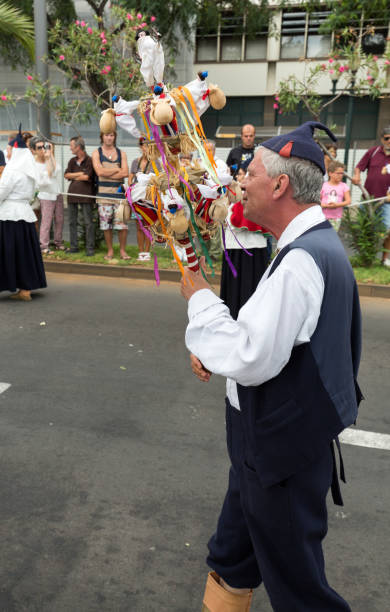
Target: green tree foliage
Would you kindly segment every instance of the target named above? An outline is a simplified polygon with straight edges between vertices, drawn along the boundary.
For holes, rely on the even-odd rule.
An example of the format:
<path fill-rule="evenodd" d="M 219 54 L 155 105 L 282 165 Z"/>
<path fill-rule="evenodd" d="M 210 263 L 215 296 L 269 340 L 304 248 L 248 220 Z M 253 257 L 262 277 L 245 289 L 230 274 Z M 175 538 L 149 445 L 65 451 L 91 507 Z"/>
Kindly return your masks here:
<path fill-rule="evenodd" d="M 0 47 L 3 40 L 9 45 L 13 44 L 19 46 L 22 51 L 27 55 L 30 60 L 34 55 L 34 25 L 32 21 L 27 15 L 17 8 L 5 2 L 0 2 Z"/>
<path fill-rule="evenodd" d="M 353 248 L 356 254 L 354 258 L 354 265 L 365 267 L 371 267 L 377 260 L 377 254 L 382 248 L 382 244 L 386 234 L 386 228 L 382 219 L 380 204 L 366 204 L 362 203 L 360 207 L 346 208 L 343 219 L 343 228 L 350 246 Z"/>
<path fill-rule="evenodd" d="M 5 29 L 0 29 L 0 52 L 3 62 L 14 67 L 20 65 L 25 67 L 33 65 L 34 59 L 34 45 L 33 0 L 12 0 L 12 10 L 15 12 L 13 17 Z M 57 18 L 61 18 L 63 24 L 67 24 L 74 19 L 76 15 L 74 7 L 73 0 L 47 0 L 47 12 L 48 26 L 52 28 Z M 21 31 L 21 36 L 17 36 L 14 31 L 19 19 L 18 14 L 19 10 L 23 20 L 20 25 Z M 1 6 L 6 6 L 6 3 L 1 3 Z"/>

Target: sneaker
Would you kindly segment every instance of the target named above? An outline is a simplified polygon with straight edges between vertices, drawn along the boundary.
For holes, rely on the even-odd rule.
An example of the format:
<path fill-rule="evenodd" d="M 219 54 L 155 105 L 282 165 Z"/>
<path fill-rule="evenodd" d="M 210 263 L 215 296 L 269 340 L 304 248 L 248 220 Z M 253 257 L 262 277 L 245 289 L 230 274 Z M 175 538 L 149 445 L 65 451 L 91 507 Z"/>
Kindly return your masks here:
<path fill-rule="evenodd" d="M 387 267 L 390 267 L 390 259 L 388 258 L 387 258 L 383 261 L 383 265 Z"/>
<path fill-rule="evenodd" d="M 145 253 L 141 252 L 138 255 L 137 260 L 140 261 L 144 261 L 144 257 Z"/>
<path fill-rule="evenodd" d="M 149 252 L 142 254 L 144 255 L 143 259 L 146 261 L 149 261 L 151 259 L 151 255 Z"/>

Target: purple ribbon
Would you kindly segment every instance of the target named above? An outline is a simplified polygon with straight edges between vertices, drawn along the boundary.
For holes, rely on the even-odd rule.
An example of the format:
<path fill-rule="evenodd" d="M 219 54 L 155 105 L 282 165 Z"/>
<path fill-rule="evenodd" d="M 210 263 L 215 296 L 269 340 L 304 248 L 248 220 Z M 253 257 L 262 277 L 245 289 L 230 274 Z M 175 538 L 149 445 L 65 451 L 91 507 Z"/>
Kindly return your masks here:
<path fill-rule="evenodd" d="M 231 227 L 228 222 L 226 222 L 227 226 L 233 235 L 234 238 L 238 244 L 243 250 L 247 255 L 252 256 L 253 256 L 253 254 L 246 250 L 243 246 L 239 241 L 237 237 Z"/>
<path fill-rule="evenodd" d="M 222 236 L 224 255 L 226 260 L 234 277 L 236 278 L 237 276 L 237 272 L 228 254 L 226 247 L 225 233 L 222 223 L 221 225 Z"/>
<path fill-rule="evenodd" d="M 157 286 L 161 285 L 160 284 L 160 277 L 159 273 L 158 262 L 156 253 L 154 253 L 154 273 Z"/>
<path fill-rule="evenodd" d="M 134 214 L 138 222 L 141 229 L 152 244 L 153 241 L 153 237 L 151 233 L 144 226 L 142 221 L 142 217 L 137 213 L 134 207 L 131 196 L 131 187 L 130 185 L 126 191 L 126 195 L 127 199 L 132 211 Z"/>

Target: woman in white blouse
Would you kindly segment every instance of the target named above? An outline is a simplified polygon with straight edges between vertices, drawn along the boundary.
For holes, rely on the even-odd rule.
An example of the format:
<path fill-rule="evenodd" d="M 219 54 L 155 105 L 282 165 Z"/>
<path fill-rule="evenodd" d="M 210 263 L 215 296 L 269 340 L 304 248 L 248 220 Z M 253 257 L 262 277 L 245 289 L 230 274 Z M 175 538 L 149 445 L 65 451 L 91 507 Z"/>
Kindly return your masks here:
<path fill-rule="evenodd" d="M 33 198 L 37 184 L 37 169 L 32 154 L 25 144 L 20 129 L 18 135 L 8 144 L 7 151 L 9 159 L 0 180 L 0 291 L 9 291 L 14 292 L 11 298 L 26 301 L 31 301 L 31 290 L 47 287 L 46 280 L 40 248 L 35 226 L 36 216 L 29 203 Z"/>

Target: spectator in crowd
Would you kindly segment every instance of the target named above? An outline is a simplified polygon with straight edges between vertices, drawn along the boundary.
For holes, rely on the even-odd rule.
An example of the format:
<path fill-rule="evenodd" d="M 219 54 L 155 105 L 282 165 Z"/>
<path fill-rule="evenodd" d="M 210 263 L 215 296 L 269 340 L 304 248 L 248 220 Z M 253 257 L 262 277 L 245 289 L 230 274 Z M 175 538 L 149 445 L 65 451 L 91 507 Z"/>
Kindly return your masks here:
<path fill-rule="evenodd" d="M 329 164 L 331 161 L 335 161 L 337 157 L 337 146 L 335 143 L 331 143 L 327 145 L 326 146 L 326 150 L 329 152 L 330 156 L 325 154 L 324 157 L 324 161 L 326 173 L 324 177 L 324 181 L 328 180 L 328 168 Z M 331 159 L 334 158 L 334 160 Z"/>
<path fill-rule="evenodd" d="M 323 184 L 321 191 L 321 204 L 325 216 L 338 233 L 340 226 L 343 213 L 343 208 L 351 203 L 351 197 L 349 187 L 342 181 L 344 173 L 344 165 L 337 161 L 331 161 L 328 165 L 328 174 L 329 178 Z"/>
<path fill-rule="evenodd" d="M 126 260 L 130 259 L 126 252 L 126 246 L 128 230 L 127 224 L 119 222 L 116 218 L 116 213 L 120 200 L 124 198 L 124 192 L 123 185 L 125 177 L 129 174 L 126 154 L 116 146 L 116 141 L 117 135 L 115 131 L 107 134 L 100 133 L 101 146 L 93 152 L 92 157 L 93 167 L 98 178 L 97 200 L 99 213 L 100 227 L 103 230 L 107 248 L 106 260 L 112 260 L 114 255 L 113 246 L 113 230 L 118 230 L 118 233 L 121 259 Z"/>
<path fill-rule="evenodd" d="M 6 164 L 4 152 L 0 150 L 0 178 L 4 170 Z"/>
<path fill-rule="evenodd" d="M 255 128 L 252 124 L 247 124 L 241 127 L 241 145 L 231 150 L 227 159 L 227 165 L 236 172 L 240 168 L 246 170 L 249 164 L 252 160 L 254 156 L 255 142 Z"/>
<path fill-rule="evenodd" d="M 147 157 L 147 142 L 145 137 L 141 136 L 139 139 L 139 144 L 141 155 L 132 161 L 128 180 L 129 186 L 137 182 L 137 173 L 142 172 L 140 173 L 148 174 L 154 172 L 152 162 Z M 145 234 L 137 221 L 136 225 L 137 231 L 138 259 L 140 261 L 145 261 L 150 260 L 150 249 L 151 243 Z M 159 163 L 155 161 L 158 172 L 161 168 Z"/>
<path fill-rule="evenodd" d="M 39 237 L 42 254 L 51 254 L 49 247 L 51 226 L 54 218 L 54 242 L 56 250 L 64 250 L 62 232 L 63 234 L 64 214 L 63 198 L 60 192 L 60 188 L 58 182 L 58 174 L 59 172 L 54 155 L 53 144 L 39 137 L 35 137 L 30 140 L 31 149 L 38 169 L 38 185 L 40 189 L 37 196 L 40 203 L 41 219 Z M 44 183 L 44 187 L 40 186 Z"/>
<path fill-rule="evenodd" d="M 361 184 L 361 172 L 367 171 L 367 177 L 364 185 L 370 195 L 374 198 L 385 198 L 390 189 L 390 165 L 390 126 L 386 126 L 382 131 L 381 136 L 381 145 L 375 146 L 369 149 L 365 154 L 356 167 L 352 181 L 356 185 Z M 382 264 L 390 268 L 390 203 L 386 202 L 381 206 L 382 218 L 387 230 L 387 235 L 383 244 Z"/>
<path fill-rule="evenodd" d="M 0 291 L 10 291 L 15 293 L 10 298 L 25 301 L 31 301 L 31 290 L 46 287 L 46 280 L 38 238 L 34 225 L 36 218 L 30 204 L 36 189 L 38 177 L 38 168 L 30 151 L 26 146 L 20 131 L 15 138 L 10 140 L 8 146 L 8 162 L 0 180 Z"/>
<path fill-rule="evenodd" d="M 95 242 L 93 215 L 95 200 L 90 197 L 94 195 L 95 184 L 95 175 L 91 157 L 86 153 L 84 139 L 80 137 L 72 137 L 70 140 L 70 149 L 73 155 L 69 161 L 64 176 L 70 183 L 68 190 L 69 194 L 74 194 L 67 197 L 69 216 L 70 242 L 70 252 L 75 253 L 79 251 L 78 242 L 78 214 L 80 205 L 84 221 L 86 240 L 86 256 L 94 256 Z"/>

